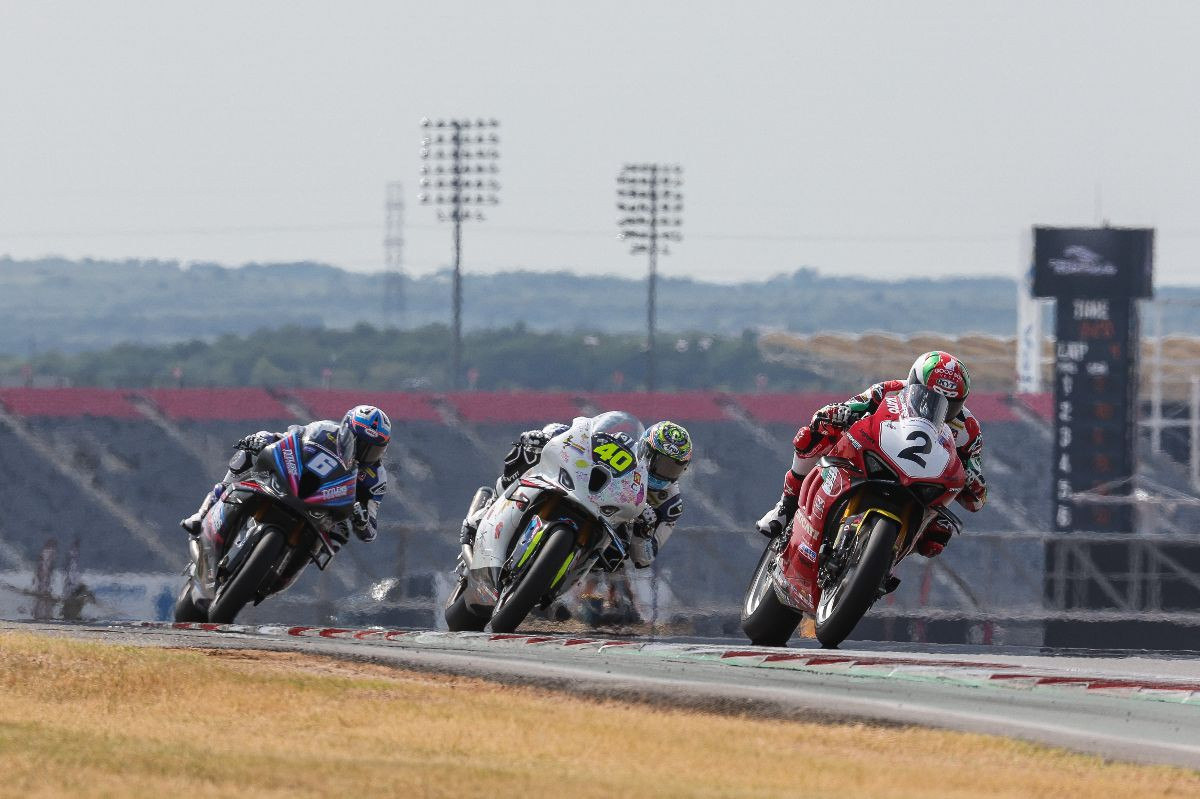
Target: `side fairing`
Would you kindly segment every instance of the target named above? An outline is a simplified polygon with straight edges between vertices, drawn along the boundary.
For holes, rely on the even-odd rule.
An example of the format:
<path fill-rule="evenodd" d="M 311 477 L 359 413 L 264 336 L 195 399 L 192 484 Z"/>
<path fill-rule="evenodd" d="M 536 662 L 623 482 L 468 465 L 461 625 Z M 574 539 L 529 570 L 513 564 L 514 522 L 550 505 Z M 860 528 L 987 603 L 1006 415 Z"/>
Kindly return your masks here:
<path fill-rule="evenodd" d="M 531 502 L 541 491 L 515 484 L 489 507 L 479 522 L 473 547 L 473 565 L 476 569 L 485 568 L 501 568 L 507 558 L 510 543 L 514 534 L 518 532 L 523 518 Z"/>

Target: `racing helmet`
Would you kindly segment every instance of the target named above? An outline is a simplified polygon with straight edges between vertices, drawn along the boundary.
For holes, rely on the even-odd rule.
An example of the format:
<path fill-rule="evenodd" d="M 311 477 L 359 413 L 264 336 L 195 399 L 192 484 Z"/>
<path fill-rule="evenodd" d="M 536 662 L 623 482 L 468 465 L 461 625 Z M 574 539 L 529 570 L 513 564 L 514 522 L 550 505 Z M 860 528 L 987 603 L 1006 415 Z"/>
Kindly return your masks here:
<path fill-rule="evenodd" d="M 353 459 L 361 464 L 372 465 L 379 463 L 390 440 L 391 424 L 389 417 L 379 408 L 369 405 L 360 405 L 348 410 L 341 422 L 338 437 L 342 451 L 352 453 Z"/>
<path fill-rule="evenodd" d="M 969 393 L 970 383 L 969 373 L 961 361 L 951 354 L 941 351 L 932 351 L 919 356 L 913 364 L 906 382 L 910 385 L 920 384 L 946 397 L 948 402 L 947 423 L 956 418 L 963 407 Z"/>
<path fill-rule="evenodd" d="M 690 436 L 685 428 L 673 422 L 664 420 L 656 423 L 646 430 L 638 445 L 638 458 L 647 466 L 650 490 L 663 491 L 680 478 L 686 470 L 690 462 L 692 454 L 692 444 Z"/>

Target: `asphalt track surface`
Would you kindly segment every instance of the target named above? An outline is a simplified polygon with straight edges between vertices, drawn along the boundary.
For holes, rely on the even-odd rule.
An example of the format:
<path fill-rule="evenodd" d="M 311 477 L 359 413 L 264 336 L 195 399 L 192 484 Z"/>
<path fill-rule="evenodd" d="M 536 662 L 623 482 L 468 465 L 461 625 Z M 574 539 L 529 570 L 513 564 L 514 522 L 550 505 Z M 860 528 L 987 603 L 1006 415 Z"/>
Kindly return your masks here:
<path fill-rule="evenodd" d="M 575 695 L 647 702 L 710 711 L 814 721 L 858 721 L 915 725 L 1009 736 L 1121 760 L 1177 765 L 1200 770 L 1200 654 L 1043 652 L 1036 650 L 925 646 L 906 650 L 878 645 L 827 651 L 798 640 L 788 649 L 751 648 L 734 641 L 620 639 L 543 634 L 502 635 L 406 630 L 289 627 L 285 625 L 172 625 L 164 623 L 124 623 L 79 625 L 0 622 L 0 629 L 18 629 L 140 646 L 257 649 L 295 651 L 542 687 Z"/>

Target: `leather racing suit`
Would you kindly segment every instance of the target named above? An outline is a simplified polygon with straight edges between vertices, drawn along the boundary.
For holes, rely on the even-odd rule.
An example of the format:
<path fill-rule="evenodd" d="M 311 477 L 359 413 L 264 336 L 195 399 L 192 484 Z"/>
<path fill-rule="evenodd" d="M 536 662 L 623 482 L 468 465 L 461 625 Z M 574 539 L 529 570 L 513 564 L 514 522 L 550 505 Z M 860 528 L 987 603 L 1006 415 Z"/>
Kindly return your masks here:
<path fill-rule="evenodd" d="M 193 523 L 198 533 L 200 521 L 214 502 L 219 499 L 229 485 L 238 480 L 252 465 L 259 452 L 295 430 L 303 430 L 305 438 L 316 441 L 323 435 L 328 435 L 331 441 L 336 441 L 339 429 L 337 422 L 319 419 L 306 425 L 291 425 L 285 433 L 262 431 L 246 436 L 235 445 L 238 450 L 229 462 L 229 469 L 222 481 L 215 485 L 197 513 L 181 524 L 190 533 L 189 522 Z M 356 500 L 350 524 L 357 537 L 364 542 L 374 541 L 378 532 L 378 511 L 387 489 L 387 472 L 381 461 L 374 464 L 358 463 L 357 468 Z M 331 536 L 337 545 L 345 543 L 347 536 L 335 526 Z"/>

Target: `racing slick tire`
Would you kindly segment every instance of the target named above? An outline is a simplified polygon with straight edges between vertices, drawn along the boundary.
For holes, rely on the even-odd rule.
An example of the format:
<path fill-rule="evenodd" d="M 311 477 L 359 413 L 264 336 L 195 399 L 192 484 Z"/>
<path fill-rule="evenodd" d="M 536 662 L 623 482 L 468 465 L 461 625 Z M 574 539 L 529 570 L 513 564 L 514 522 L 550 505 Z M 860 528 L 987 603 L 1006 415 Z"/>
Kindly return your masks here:
<path fill-rule="evenodd" d="M 802 619 L 802 613 L 786 605 L 779 600 L 769 578 L 769 571 L 778 555 L 774 544 L 769 544 L 764 550 L 749 587 L 743 605 L 741 619 L 742 630 L 755 646 L 785 646 Z"/>
<path fill-rule="evenodd" d="M 501 599 L 493 612 L 491 620 L 491 631 L 497 633 L 511 633 L 518 627 L 536 604 L 551 591 L 552 586 L 573 550 L 575 543 L 575 531 L 566 525 L 551 528 L 543 543 L 517 586 Z"/>
<path fill-rule="evenodd" d="M 900 528 L 896 520 L 877 514 L 865 541 L 860 534 L 854 544 L 849 563 L 836 584 L 823 590 L 816 612 L 816 636 L 824 648 L 835 648 L 846 639 L 879 596 L 880 587 L 892 564 L 893 550 Z"/>
<path fill-rule="evenodd" d="M 208 622 L 225 624 L 232 623 L 244 605 L 254 599 L 265 577 L 277 561 L 285 546 L 284 532 L 277 528 L 269 527 L 261 536 L 242 567 L 225 585 L 213 601 L 208 612 Z"/>
<path fill-rule="evenodd" d="M 489 620 L 490 616 L 482 616 L 471 610 L 465 602 L 465 596 L 466 578 L 460 580 L 446 605 L 444 614 L 448 629 L 453 632 L 466 631 L 478 632 L 483 631 Z"/>
<path fill-rule="evenodd" d="M 196 606 L 192 598 L 192 584 L 190 578 L 184 585 L 174 605 L 173 620 L 177 623 L 202 623 L 208 621 L 208 615 L 202 610 Z"/>

